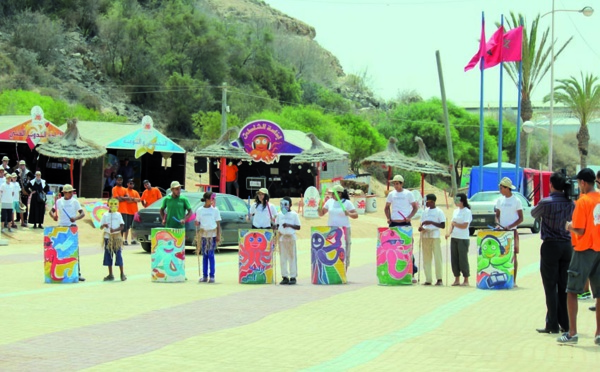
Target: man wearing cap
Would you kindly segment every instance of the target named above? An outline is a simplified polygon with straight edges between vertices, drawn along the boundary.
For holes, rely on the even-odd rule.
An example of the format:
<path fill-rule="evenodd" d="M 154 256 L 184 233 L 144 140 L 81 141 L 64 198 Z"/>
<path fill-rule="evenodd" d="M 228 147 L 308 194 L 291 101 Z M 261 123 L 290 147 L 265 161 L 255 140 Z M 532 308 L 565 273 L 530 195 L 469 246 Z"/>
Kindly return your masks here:
<path fill-rule="evenodd" d="M 540 333 L 558 333 L 561 328 L 565 330 L 569 330 L 566 289 L 568 276 L 567 271 L 573 252 L 570 233 L 564 229 L 565 223 L 571 219 L 574 207 L 574 203 L 564 193 L 566 181 L 565 176 L 559 172 L 554 172 L 550 178 L 550 195 L 546 198 L 542 199 L 531 212 L 533 219 L 541 218 L 541 238 L 543 242 L 540 249 L 540 272 L 544 288 L 547 311 L 545 321 L 545 327 L 536 330 Z"/>
<path fill-rule="evenodd" d="M 5 155 L 2 159 L 2 163 L 1 167 L 6 171 L 4 172 L 10 172 L 10 168 L 8 164 L 10 159 L 6 156 Z"/>
<path fill-rule="evenodd" d="M 404 178 L 400 175 L 395 175 L 392 181 L 394 189 L 388 194 L 384 211 L 386 216 L 389 227 L 402 226 L 409 226 L 412 218 L 418 210 L 418 204 L 415 200 L 414 195 L 409 191 L 403 188 Z"/>
<path fill-rule="evenodd" d="M 75 190 L 71 184 L 65 184 L 62 190 L 64 197 L 59 199 L 51 209 L 49 213 L 50 217 L 55 221 L 58 221 L 58 226 L 62 226 L 66 227 L 73 226 L 77 226 L 75 221 L 82 219 L 85 215 L 84 211 L 77 199 L 73 198 L 73 194 Z M 85 281 L 80 272 L 81 264 L 78 256 L 79 281 Z"/>
<path fill-rule="evenodd" d="M 568 270 L 567 293 L 567 304 L 569 319 L 569 330 L 556 340 L 560 343 L 574 344 L 578 343 L 577 322 L 578 302 L 577 295 L 584 291 L 585 282 L 589 279 L 591 288 L 598 307 L 600 292 L 600 194 L 594 190 L 595 177 L 594 172 L 589 168 L 584 168 L 577 175 L 577 181 L 580 192 L 580 196 L 576 203 L 571 222 L 567 222 L 565 227 L 573 235 L 574 250 Z M 600 345 L 600 314 L 596 313 L 595 345 Z"/>
<path fill-rule="evenodd" d="M 21 226 L 25 227 L 27 226 L 28 208 L 28 202 L 29 194 L 26 185 L 30 171 L 27 169 L 25 160 L 20 160 L 18 168 L 15 172 L 17 173 L 18 178 L 18 182 L 21 188 L 21 192 L 19 196 L 22 204 L 25 208 L 24 212 L 17 216 L 17 223 L 20 219 L 21 223 Z"/>
<path fill-rule="evenodd" d="M 134 216 L 138 211 L 138 203 L 140 200 L 140 196 L 138 192 L 133 188 L 135 185 L 133 179 L 129 179 L 126 188 L 119 204 L 119 212 L 121 213 L 124 220 L 124 226 L 121 232 L 123 239 L 123 245 L 128 245 L 128 234 L 133 222 Z M 131 244 L 137 244 L 137 242 L 132 235 L 132 240 Z M 123 208 L 120 207 L 123 203 Z"/>
<path fill-rule="evenodd" d="M 143 183 L 145 190 L 142 195 L 141 198 L 141 202 L 144 207 L 148 207 L 156 201 L 162 198 L 162 194 L 158 188 L 156 187 L 152 187 L 150 181 L 148 180 L 144 180 Z"/>
<path fill-rule="evenodd" d="M 39 228 L 43 228 L 46 204 L 46 195 L 49 191 L 49 186 L 41 177 L 41 171 L 36 171 L 35 178 L 26 185 L 27 191 L 31 194 L 31 198 L 28 221 L 29 224 L 33 224 L 33 228 L 37 228 L 39 223 Z"/>
<path fill-rule="evenodd" d="M 384 211 L 387 218 L 388 227 L 405 226 L 411 226 L 411 219 L 417 212 L 419 207 L 413 195 L 410 191 L 403 189 L 404 178 L 400 175 L 396 175 L 392 180 L 393 190 L 388 194 Z M 418 268 L 415 264 L 415 259 L 413 254 L 413 284 L 417 282 L 414 276 L 417 272 Z"/>
<path fill-rule="evenodd" d="M 421 232 L 424 266 L 426 281 L 424 285 L 432 285 L 432 260 L 435 260 L 436 282 L 436 286 L 442 286 L 442 257 L 440 239 L 440 229 L 444 229 L 446 220 L 445 214 L 435 204 L 437 198 L 433 193 L 426 195 L 426 208 L 421 217 L 421 224 L 418 230 Z"/>
<path fill-rule="evenodd" d="M 497 201 L 495 207 L 495 218 L 496 228 L 500 230 L 514 231 L 514 287 L 517 287 L 517 268 L 518 270 L 517 255 L 519 252 L 519 236 L 516 228 L 523 222 L 523 208 L 520 199 L 513 195 L 512 191 L 516 189 L 509 177 L 503 177 L 499 185 L 499 188 L 501 196 Z"/>
<path fill-rule="evenodd" d="M 160 215 L 163 225 L 168 228 L 175 228 L 180 229 L 185 228 L 185 221 L 192 215 L 192 209 L 189 200 L 183 195 L 181 195 L 181 184 L 177 181 L 173 181 L 170 186 L 171 194 L 162 199 L 162 204 L 160 210 Z"/>

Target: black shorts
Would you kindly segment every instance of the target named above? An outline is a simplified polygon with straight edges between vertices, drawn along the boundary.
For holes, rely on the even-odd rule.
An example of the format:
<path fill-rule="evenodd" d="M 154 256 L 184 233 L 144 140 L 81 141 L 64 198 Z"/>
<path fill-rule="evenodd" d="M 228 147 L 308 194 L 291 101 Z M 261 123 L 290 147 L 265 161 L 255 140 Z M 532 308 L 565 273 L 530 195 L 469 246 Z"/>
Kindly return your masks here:
<path fill-rule="evenodd" d="M 128 214 L 123 213 L 122 215 L 124 222 L 124 226 L 123 231 L 127 231 L 131 228 L 133 221 L 134 215 Z"/>
<path fill-rule="evenodd" d="M 591 288 L 595 298 L 600 297 L 600 252 L 589 249 L 584 251 L 574 251 L 572 257 L 568 270 L 567 292 L 575 293 L 579 294 L 584 292 L 584 286 L 589 277 Z"/>

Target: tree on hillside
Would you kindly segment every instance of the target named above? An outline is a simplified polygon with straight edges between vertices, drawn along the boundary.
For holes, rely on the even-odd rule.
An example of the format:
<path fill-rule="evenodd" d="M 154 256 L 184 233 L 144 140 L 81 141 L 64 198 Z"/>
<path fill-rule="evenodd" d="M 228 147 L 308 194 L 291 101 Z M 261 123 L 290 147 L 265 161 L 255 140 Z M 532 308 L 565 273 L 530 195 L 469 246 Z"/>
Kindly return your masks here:
<path fill-rule="evenodd" d="M 580 122 L 580 128 L 576 137 L 578 141 L 578 149 L 580 156 L 580 162 L 581 168 L 587 167 L 587 161 L 589 142 L 590 138 L 588 126 L 588 122 L 596 117 L 600 116 L 600 86 L 598 83 L 599 78 L 592 74 L 585 75 L 581 72 L 581 82 L 572 76 L 567 79 L 557 79 L 559 85 L 555 87 L 555 91 L 554 98 L 556 102 L 562 103 L 570 109 L 575 116 Z M 545 103 L 551 99 L 548 94 L 544 99 Z"/>
<path fill-rule="evenodd" d="M 376 127 L 386 138 L 393 136 L 398 139 L 398 150 L 408 156 L 415 156 L 418 151 L 418 144 L 413 140 L 416 135 L 422 138 L 427 147 L 427 151 L 434 160 L 443 164 L 448 164 L 447 148 L 445 137 L 445 128 L 443 122 L 443 111 L 440 99 L 431 99 L 426 101 L 398 105 L 390 114 L 379 122 Z M 479 154 L 479 119 L 465 110 L 450 103 L 448 107 L 455 162 L 454 166 L 458 177 L 461 167 L 478 164 Z M 497 161 L 497 141 L 495 135 L 498 131 L 498 123 L 491 118 L 487 118 L 484 125 L 484 162 Z M 503 129 L 504 140 L 503 147 L 507 149 L 514 147 L 514 126 L 505 125 Z M 503 154 L 503 160 L 509 160 L 510 153 L 505 150 Z"/>
<path fill-rule="evenodd" d="M 342 116 L 336 116 L 336 120 L 348 135 L 349 139 L 346 143 L 346 150 L 350 155 L 350 167 L 355 174 L 358 174 L 361 166 L 360 161 L 365 158 L 373 154 L 383 150 L 386 144 L 386 140 L 370 123 L 358 116 L 353 114 L 346 114 Z"/>

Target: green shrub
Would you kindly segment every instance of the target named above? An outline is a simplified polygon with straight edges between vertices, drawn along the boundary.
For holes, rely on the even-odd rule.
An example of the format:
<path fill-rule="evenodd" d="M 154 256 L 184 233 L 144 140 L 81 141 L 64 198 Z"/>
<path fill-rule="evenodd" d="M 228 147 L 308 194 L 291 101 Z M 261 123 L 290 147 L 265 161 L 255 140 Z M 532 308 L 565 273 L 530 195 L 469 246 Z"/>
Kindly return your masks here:
<path fill-rule="evenodd" d="M 44 14 L 27 10 L 19 14 L 13 18 L 11 28 L 12 29 L 11 42 L 15 47 L 26 49 L 37 54 L 37 61 L 44 66 L 50 65 L 58 60 L 60 56 L 60 50 L 65 44 L 65 35 L 62 24 L 59 20 L 52 20 Z"/>

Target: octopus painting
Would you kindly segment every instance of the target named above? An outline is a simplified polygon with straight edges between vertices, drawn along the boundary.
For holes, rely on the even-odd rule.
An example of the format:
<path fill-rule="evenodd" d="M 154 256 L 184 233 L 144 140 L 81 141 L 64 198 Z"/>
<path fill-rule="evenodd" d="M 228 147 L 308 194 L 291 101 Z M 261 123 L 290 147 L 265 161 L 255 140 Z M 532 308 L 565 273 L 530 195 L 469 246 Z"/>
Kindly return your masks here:
<path fill-rule="evenodd" d="M 271 258 L 272 260 L 273 240 L 274 236 L 272 232 L 267 230 L 239 230 L 239 282 L 246 284 L 261 284 L 270 283 L 273 279 Z"/>
<path fill-rule="evenodd" d="M 347 282 L 345 266 L 345 232 L 343 227 L 313 227 L 311 233 L 311 256 L 312 284 L 342 284 Z"/>
<path fill-rule="evenodd" d="M 386 285 L 408 285 L 412 284 L 412 276 L 413 272 L 412 259 L 412 250 L 413 246 L 412 231 L 411 226 L 403 227 L 379 228 L 379 238 L 377 250 L 377 275 L 379 280 L 379 284 Z"/>

